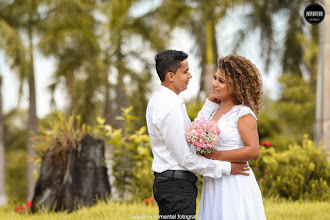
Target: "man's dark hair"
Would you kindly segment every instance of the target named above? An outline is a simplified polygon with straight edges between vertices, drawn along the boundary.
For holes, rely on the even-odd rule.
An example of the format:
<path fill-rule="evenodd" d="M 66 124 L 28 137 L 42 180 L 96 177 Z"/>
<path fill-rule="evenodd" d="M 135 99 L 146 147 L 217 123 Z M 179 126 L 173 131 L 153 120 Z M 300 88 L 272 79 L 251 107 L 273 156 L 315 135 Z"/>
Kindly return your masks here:
<path fill-rule="evenodd" d="M 176 73 L 176 72 L 181 66 L 180 62 L 188 58 L 188 54 L 185 53 L 181 51 L 171 50 L 166 50 L 159 53 L 155 56 L 156 68 L 157 73 L 159 77 L 162 82 L 165 80 L 165 76 L 167 72 L 171 72 Z"/>

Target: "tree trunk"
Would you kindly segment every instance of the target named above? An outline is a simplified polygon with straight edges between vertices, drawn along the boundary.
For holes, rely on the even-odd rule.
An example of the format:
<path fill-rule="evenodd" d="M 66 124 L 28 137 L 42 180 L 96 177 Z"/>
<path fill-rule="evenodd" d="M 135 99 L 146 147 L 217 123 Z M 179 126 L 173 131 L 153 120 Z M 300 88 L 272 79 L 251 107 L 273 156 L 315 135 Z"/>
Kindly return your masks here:
<path fill-rule="evenodd" d="M 120 41 L 118 49 L 116 53 L 117 55 L 117 61 L 116 68 L 117 66 L 118 75 L 116 89 L 116 116 L 118 116 L 122 114 L 121 108 L 126 108 L 127 106 L 127 95 L 125 89 L 124 81 L 123 79 L 125 75 L 124 72 L 123 56 L 121 50 L 121 45 L 120 47 L 121 41 Z M 123 122 L 121 121 L 119 121 L 116 123 L 118 128 L 122 128 L 123 126 Z"/>
<path fill-rule="evenodd" d="M 37 168 L 34 163 L 30 158 L 35 157 L 36 155 L 32 147 L 32 137 L 37 131 L 38 121 L 36 111 L 36 93 L 35 89 L 34 66 L 34 59 L 33 54 L 34 50 L 33 45 L 33 32 L 32 27 L 30 27 L 28 32 L 29 36 L 29 59 L 30 57 L 29 64 L 29 76 L 28 80 L 29 84 L 29 110 L 28 127 L 27 150 L 28 159 L 27 164 L 27 200 L 31 200 L 32 199 L 35 183 L 35 181 L 33 177 L 33 171 L 37 169 Z"/>
<path fill-rule="evenodd" d="M 106 200 L 110 193 L 110 186 L 104 159 L 104 142 L 93 138 L 92 136 L 86 135 L 81 142 L 82 147 L 80 152 L 75 147 L 71 150 L 66 172 L 63 183 L 64 188 L 62 198 L 65 209 L 69 209 L 71 211 L 76 209 L 80 206 L 90 206 L 94 204 L 99 200 Z"/>
<path fill-rule="evenodd" d="M 322 23 L 322 31 L 321 31 L 323 42 L 321 45 L 323 53 L 320 58 L 323 65 L 322 70 L 321 68 L 322 73 L 322 77 L 321 81 L 322 87 L 320 97 L 321 95 L 321 111 L 322 109 L 321 118 L 321 137 L 320 139 L 326 147 L 326 151 L 329 152 L 330 150 L 330 100 L 328 96 L 330 89 L 330 63 L 328 62 L 330 55 L 330 29 L 325 27 L 329 27 L 330 23 L 330 0 L 324 0 L 325 11 L 326 15 Z"/>
<path fill-rule="evenodd" d="M 215 58 L 214 54 L 213 39 L 213 31 L 214 29 L 212 25 L 212 21 L 211 20 L 207 20 L 205 26 L 206 36 L 205 41 L 206 39 L 206 60 L 204 68 L 205 73 L 204 78 L 204 86 L 206 97 L 212 92 L 212 77 L 216 71 L 216 66 L 214 63 Z"/>
<path fill-rule="evenodd" d="M 326 151 L 329 152 L 330 150 L 330 101 L 327 95 L 330 90 L 330 65 L 328 61 L 330 54 L 330 29 L 325 27 L 329 27 L 330 23 L 330 0 L 324 0 L 323 4 L 325 11 L 325 17 L 321 24 L 319 24 L 320 29 L 319 54 L 319 66 L 317 82 L 317 96 L 316 119 L 316 133 L 315 138 L 317 142 L 321 141 L 326 147 Z"/>
<path fill-rule="evenodd" d="M 111 104 L 110 89 L 110 84 L 108 80 L 108 78 L 106 83 L 105 100 L 105 105 L 104 112 L 105 124 L 113 125 L 113 109 Z"/>
<path fill-rule="evenodd" d="M 2 78 L 0 75 L 0 206 L 8 204 L 7 203 L 6 186 L 5 175 L 6 177 L 5 166 L 5 155 L 4 136 L 4 121 L 2 109 Z"/>
<path fill-rule="evenodd" d="M 43 159 L 39 177 L 35 187 L 34 195 L 32 201 L 32 208 L 31 210 L 34 214 L 41 206 L 48 210 L 53 210 L 57 211 L 61 209 L 61 204 L 58 199 L 61 197 L 63 189 L 62 183 L 66 168 L 66 163 L 56 163 L 53 156 L 51 156 L 49 151 L 47 151 Z"/>
<path fill-rule="evenodd" d="M 43 207 L 47 210 L 52 210 L 56 211 L 65 210 L 73 211 L 83 206 L 90 206 L 94 204 L 99 200 L 106 200 L 110 194 L 111 190 L 107 173 L 107 169 L 105 165 L 104 146 L 104 142 L 86 134 L 78 146 L 72 147 L 68 156 L 67 163 L 55 164 L 48 152 L 43 160 L 40 175 L 35 189 L 35 193 L 32 202 L 32 212 L 36 212 Z"/>
<path fill-rule="evenodd" d="M 122 111 L 121 108 L 126 108 L 127 106 L 127 98 L 126 91 L 125 91 L 123 79 L 124 75 L 122 72 L 119 72 L 118 75 L 118 82 L 116 86 L 116 94 L 117 92 L 116 101 L 117 107 L 116 116 L 117 116 L 121 115 Z M 122 123 L 119 123 L 119 127 L 121 128 L 122 127 Z M 120 70 L 119 70 L 117 71 L 122 71 Z"/>

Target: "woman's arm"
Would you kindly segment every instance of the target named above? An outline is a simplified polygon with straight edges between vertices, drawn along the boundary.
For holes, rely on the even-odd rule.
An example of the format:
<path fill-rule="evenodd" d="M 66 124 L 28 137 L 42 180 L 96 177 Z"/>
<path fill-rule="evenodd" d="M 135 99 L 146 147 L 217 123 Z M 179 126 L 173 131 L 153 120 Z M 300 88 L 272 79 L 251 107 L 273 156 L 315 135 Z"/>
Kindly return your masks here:
<path fill-rule="evenodd" d="M 203 117 L 208 120 L 210 120 L 219 107 L 219 105 L 220 101 L 215 98 L 213 93 L 211 93 L 208 98 L 204 104 L 202 108 L 199 112 L 197 118 L 194 120 L 197 120 Z"/>
<path fill-rule="evenodd" d="M 239 118 L 238 123 L 237 122 L 239 132 L 245 146 L 239 149 L 234 150 L 222 151 L 214 151 L 208 155 L 202 155 L 210 159 L 225 161 L 236 162 L 242 162 L 257 159 L 259 156 L 259 140 L 257 128 L 257 122 L 255 118 L 250 114 Z"/>

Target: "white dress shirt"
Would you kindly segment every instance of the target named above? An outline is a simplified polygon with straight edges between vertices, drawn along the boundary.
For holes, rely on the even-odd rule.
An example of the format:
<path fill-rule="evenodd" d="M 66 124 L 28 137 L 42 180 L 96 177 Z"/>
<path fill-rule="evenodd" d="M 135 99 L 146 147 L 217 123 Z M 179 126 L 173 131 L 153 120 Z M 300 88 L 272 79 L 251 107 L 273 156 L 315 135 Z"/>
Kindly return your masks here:
<path fill-rule="evenodd" d="M 150 138 L 153 155 L 154 157 L 152 165 L 152 170 L 159 173 L 168 170 L 188 170 L 192 172 L 201 174 L 209 177 L 218 178 L 222 176 L 222 174 L 229 175 L 231 171 L 231 166 L 230 162 L 211 160 L 196 154 L 194 150 L 189 147 L 185 138 L 185 132 L 187 128 L 191 123 L 186 111 L 184 100 L 171 90 L 161 85 L 157 92 L 153 95 L 149 101 L 146 113 L 147 126 Z M 202 109 L 203 114 L 211 114 L 220 106 L 207 100 Z"/>

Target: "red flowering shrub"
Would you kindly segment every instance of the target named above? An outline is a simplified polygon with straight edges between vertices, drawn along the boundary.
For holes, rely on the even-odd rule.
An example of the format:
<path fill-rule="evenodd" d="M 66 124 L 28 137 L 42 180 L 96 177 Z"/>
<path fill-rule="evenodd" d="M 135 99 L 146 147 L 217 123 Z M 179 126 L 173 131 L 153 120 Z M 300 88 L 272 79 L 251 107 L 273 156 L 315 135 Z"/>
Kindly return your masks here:
<path fill-rule="evenodd" d="M 262 141 L 261 144 L 262 146 L 269 147 L 271 146 L 271 143 L 267 141 Z"/>
<path fill-rule="evenodd" d="M 146 205 L 152 204 L 156 202 L 153 198 L 150 197 L 146 199 L 145 202 Z"/>
<path fill-rule="evenodd" d="M 31 209 L 32 205 L 32 201 L 27 201 L 26 203 L 26 207 L 29 209 Z"/>
<path fill-rule="evenodd" d="M 25 204 L 17 206 L 15 209 L 16 212 L 22 214 L 20 213 L 29 212 L 32 206 L 32 202 L 31 201 L 27 201 Z"/>
<path fill-rule="evenodd" d="M 24 210 L 24 206 L 22 205 L 18 206 L 17 206 L 15 210 L 17 213 L 22 213 Z"/>

